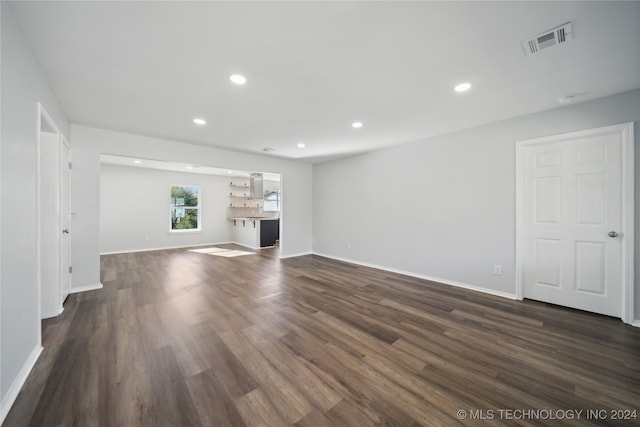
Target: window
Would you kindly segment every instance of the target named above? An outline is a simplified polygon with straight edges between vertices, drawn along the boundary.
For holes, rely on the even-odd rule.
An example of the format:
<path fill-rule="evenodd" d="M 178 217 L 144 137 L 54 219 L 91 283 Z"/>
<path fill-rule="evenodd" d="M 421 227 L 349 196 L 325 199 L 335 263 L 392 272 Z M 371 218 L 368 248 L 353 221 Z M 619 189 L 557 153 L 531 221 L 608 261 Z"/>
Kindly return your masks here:
<path fill-rule="evenodd" d="M 171 187 L 171 200 L 170 204 L 171 220 L 171 231 L 182 231 L 191 230 L 195 231 L 200 230 L 200 194 L 199 187 L 195 186 L 187 186 L 175 185 Z"/>
<path fill-rule="evenodd" d="M 264 202 L 263 207 L 263 211 L 280 211 L 280 183 L 277 181 L 270 181 L 264 180 L 264 193 L 263 198 Z"/>

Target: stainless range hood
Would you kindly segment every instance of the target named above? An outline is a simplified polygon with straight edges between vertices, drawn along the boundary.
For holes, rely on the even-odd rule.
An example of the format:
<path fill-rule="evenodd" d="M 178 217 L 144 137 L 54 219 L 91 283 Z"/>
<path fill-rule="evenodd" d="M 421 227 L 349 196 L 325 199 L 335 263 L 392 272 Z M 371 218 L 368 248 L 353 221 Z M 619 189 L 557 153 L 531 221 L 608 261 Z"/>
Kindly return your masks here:
<path fill-rule="evenodd" d="M 250 173 L 250 197 L 253 199 L 263 199 L 264 195 L 263 188 L 263 173 Z"/>

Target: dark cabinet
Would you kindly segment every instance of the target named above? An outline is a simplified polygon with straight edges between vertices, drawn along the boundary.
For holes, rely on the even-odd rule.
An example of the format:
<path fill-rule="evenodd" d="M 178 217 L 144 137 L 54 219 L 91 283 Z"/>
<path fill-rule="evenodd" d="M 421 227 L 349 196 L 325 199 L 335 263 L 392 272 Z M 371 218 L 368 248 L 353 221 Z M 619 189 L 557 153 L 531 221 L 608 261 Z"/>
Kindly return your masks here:
<path fill-rule="evenodd" d="M 279 240 L 279 219 L 275 220 L 260 220 L 260 247 L 265 247 L 274 246 L 277 240 Z"/>

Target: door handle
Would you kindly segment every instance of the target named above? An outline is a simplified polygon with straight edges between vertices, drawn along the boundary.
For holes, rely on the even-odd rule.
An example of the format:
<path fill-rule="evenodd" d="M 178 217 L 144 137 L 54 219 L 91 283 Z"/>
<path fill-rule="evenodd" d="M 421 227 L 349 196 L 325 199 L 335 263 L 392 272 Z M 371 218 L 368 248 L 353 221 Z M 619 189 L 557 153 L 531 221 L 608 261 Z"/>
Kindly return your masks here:
<path fill-rule="evenodd" d="M 615 231 L 610 231 L 608 234 L 608 236 L 614 238 L 618 236 L 618 233 Z"/>
<path fill-rule="evenodd" d="M 70 230 L 69 232 L 69 229 L 64 229 L 63 228 L 62 233 L 67 234 L 69 234 Z"/>

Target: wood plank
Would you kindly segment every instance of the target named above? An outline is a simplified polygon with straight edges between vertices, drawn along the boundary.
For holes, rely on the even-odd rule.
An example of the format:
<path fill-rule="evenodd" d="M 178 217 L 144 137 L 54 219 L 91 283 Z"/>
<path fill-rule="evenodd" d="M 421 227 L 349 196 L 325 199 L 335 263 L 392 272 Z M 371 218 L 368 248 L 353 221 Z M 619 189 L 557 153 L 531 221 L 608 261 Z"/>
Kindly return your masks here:
<path fill-rule="evenodd" d="M 190 397 L 193 401 L 203 426 L 238 427 L 243 427 L 246 425 L 241 416 L 233 400 L 229 395 L 222 381 L 216 376 L 216 372 L 211 369 L 187 378 L 186 382 L 190 393 Z M 210 398 L 215 395 L 215 399 Z"/>
<path fill-rule="evenodd" d="M 237 400 L 236 405 L 245 423 L 249 427 L 265 427 L 263 426 L 284 427 L 290 425 L 278 412 L 262 390 L 258 388 Z"/>
<path fill-rule="evenodd" d="M 241 333 L 226 332 L 220 336 L 227 346 L 259 384 L 261 389 L 266 393 L 282 417 L 288 422 L 293 424 L 312 411 L 313 407 L 286 377 L 255 348 Z"/>

